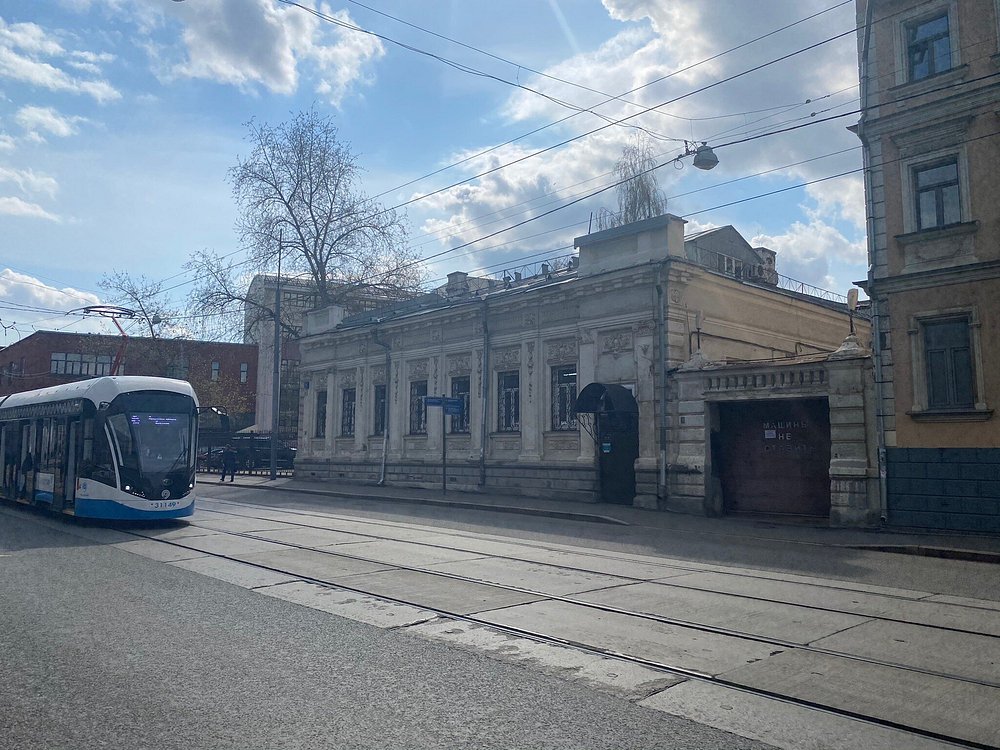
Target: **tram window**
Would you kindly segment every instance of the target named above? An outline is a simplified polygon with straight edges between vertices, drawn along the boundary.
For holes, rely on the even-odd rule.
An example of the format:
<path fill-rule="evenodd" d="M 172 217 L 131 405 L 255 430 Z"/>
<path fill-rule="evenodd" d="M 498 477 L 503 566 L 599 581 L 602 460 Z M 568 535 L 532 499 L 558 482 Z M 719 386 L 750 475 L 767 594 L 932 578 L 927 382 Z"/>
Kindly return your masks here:
<path fill-rule="evenodd" d="M 138 468 L 137 455 L 133 440 L 128 418 L 125 414 L 119 413 L 110 416 L 107 421 L 111 426 L 119 448 L 123 465 L 130 468 Z"/>
<path fill-rule="evenodd" d="M 98 430 L 95 435 L 94 419 L 86 419 L 84 425 L 83 456 L 79 474 L 83 478 L 88 478 L 112 486 L 116 486 L 114 463 L 110 447 L 105 432 Z"/>

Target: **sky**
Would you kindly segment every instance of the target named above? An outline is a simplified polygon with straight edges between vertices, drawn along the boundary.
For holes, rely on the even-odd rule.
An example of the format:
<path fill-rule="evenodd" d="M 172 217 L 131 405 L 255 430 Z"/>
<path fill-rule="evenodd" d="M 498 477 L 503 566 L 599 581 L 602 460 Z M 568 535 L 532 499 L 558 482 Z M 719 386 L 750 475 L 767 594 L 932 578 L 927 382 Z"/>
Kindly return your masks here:
<path fill-rule="evenodd" d="M 843 294 L 867 272 L 860 141 L 845 128 L 858 121 L 857 46 L 853 0 L 451 0 L 336 2 L 254 0 L 0 0 L 0 347 L 40 330 L 108 331 L 108 323 L 70 312 L 109 301 L 101 277 L 119 270 L 165 282 L 174 305 L 182 306 L 194 280 L 182 267 L 195 251 L 242 258 L 229 170 L 248 153 L 246 122 L 279 123 L 312 106 L 333 119 L 364 171 L 362 189 L 388 207 L 405 204 L 411 248 L 429 260 L 424 271 L 430 285 L 454 271 L 497 273 L 573 252 L 573 238 L 587 233 L 592 213 L 617 205 L 613 189 L 584 198 L 613 183 L 612 170 L 625 144 L 646 137 L 663 166 L 655 172 L 671 213 L 686 219 L 688 233 L 732 223 L 750 243 L 775 249 L 779 274 Z M 710 172 L 694 169 L 684 150 L 703 142 L 715 147 L 720 164 Z"/>

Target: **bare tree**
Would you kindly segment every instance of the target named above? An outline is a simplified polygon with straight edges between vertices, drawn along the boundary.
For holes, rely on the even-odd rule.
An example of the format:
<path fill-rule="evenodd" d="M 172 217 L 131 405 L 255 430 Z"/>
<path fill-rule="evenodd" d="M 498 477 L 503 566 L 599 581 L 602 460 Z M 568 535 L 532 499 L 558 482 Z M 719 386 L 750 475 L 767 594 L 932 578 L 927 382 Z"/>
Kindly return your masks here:
<path fill-rule="evenodd" d="M 613 213 L 603 208 L 598 212 L 597 222 L 599 230 L 619 226 L 665 214 L 667 209 L 667 201 L 660 188 L 654 171 L 657 163 L 652 145 L 648 138 L 637 134 L 634 142 L 625 146 L 614 170 L 615 175 L 620 182 L 617 187 L 618 213 Z"/>
<path fill-rule="evenodd" d="M 250 288 L 251 279 L 245 262 L 235 261 L 206 250 L 194 252 L 184 268 L 193 273 L 196 280 L 189 297 L 191 313 L 189 317 L 193 328 L 204 338 L 245 341 L 255 343 L 259 324 L 274 320 L 274 296 L 261 297 Z M 286 306 L 280 315 L 283 339 L 295 339 L 301 334 L 301 323 L 299 311 Z"/>
<path fill-rule="evenodd" d="M 315 107 L 294 116 L 290 121 L 273 126 L 252 121 L 247 124 L 251 153 L 230 170 L 233 194 L 240 208 L 237 230 L 253 267 L 273 269 L 281 240 L 283 269 L 305 274 L 315 286 L 320 308 L 359 290 L 387 292 L 414 290 L 420 279 L 415 254 L 406 248 L 405 216 L 367 197 L 359 186 L 361 170 L 348 144 L 342 142 L 331 118 L 320 115 Z"/>
<path fill-rule="evenodd" d="M 158 337 L 154 326 L 159 325 L 161 332 L 166 332 L 169 337 L 178 337 L 181 332 L 178 328 L 179 317 L 177 311 L 169 305 L 163 290 L 163 282 L 149 279 L 144 275 L 134 277 L 125 271 L 114 270 L 111 274 L 105 274 L 98 283 L 99 287 L 109 294 L 108 301 L 135 311 L 148 329 L 151 338 Z"/>

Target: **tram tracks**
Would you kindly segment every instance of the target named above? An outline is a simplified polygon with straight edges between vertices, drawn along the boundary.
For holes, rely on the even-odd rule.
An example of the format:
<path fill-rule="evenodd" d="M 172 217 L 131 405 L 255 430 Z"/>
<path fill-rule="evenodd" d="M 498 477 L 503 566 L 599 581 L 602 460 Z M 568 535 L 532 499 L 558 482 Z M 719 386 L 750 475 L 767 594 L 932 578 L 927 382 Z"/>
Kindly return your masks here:
<path fill-rule="evenodd" d="M 598 656 L 614 658 L 662 672 L 796 705 L 965 747 L 992 747 L 996 744 L 944 733 L 886 716 L 869 714 L 829 702 L 811 700 L 785 692 L 746 684 L 723 673 L 714 673 L 618 650 L 605 646 L 534 629 L 496 621 L 495 613 L 511 607 L 465 613 L 404 597 L 366 589 L 363 584 L 364 575 L 339 577 L 312 575 L 295 566 L 287 567 L 253 559 L 253 554 L 236 555 L 207 551 L 185 538 L 166 539 L 145 533 L 130 532 L 137 536 L 283 575 L 326 588 L 365 595 L 431 612 L 442 618 L 490 628 L 514 636 L 574 649 Z M 445 580 L 486 586 L 531 597 L 538 601 L 555 602 L 592 611 L 768 646 L 773 650 L 772 656 L 785 652 L 811 653 L 891 670 L 899 670 L 930 679 L 947 680 L 989 690 L 1000 689 L 995 681 L 864 656 L 734 629 L 714 626 L 656 614 L 590 602 L 575 597 L 587 592 L 562 595 L 522 586 L 500 583 L 462 574 L 415 565 L 407 565 L 359 555 L 329 547 L 318 548 L 281 541 L 284 547 L 384 566 L 388 569 L 430 575 Z M 202 527 L 208 532 L 241 539 L 278 543 L 264 535 Z M 212 511 L 226 515 L 293 525 L 290 521 L 223 511 Z M 352 535 L 410 544 L 421 543 L 376 534 L 366 535 L 351 531 Z M 333 530 L 328 527 L 300 524 L 302 528 Z M 551 564 L 511 557 L 516 560 L 542 565 Z M 566 567 L 570 571 L 588 572 L 580 568 Z M 431 544 L 426 546 L 445 548 L 441 545 Z M 973 631 L 959 631 L 981 636 Z"/>
<path fill-rule="evenodd" d="M 750 573 L 745 570 L 735 572 L 715 566 L 692 565 L 679 561 L 637 561 L 632 557 L 603 552 L 574 550 L 573 556 L 643 567 L 662 567 L 664 576 L 639 577 L 620 572 L 609 573 L 607 569 L 577 567 L 532 557 L 500 554 L 494 551 L 483 552 L 474 548 L 368 533 L 353 529 L 344 533 L 379 541 L 398 542 L 417 546 L 450 551 L 462 551 L 516 562 L 542 565 L 578 573 L 613 576 L 634 583 L 654 582 L 658 585 L 672 588 L 717 594 L 767 604 L 787 605 L 813 611 L 854 616 L 872 620 L 931 628 L 938 630 L 1000 639 L 1000 628 L 995 632 L 987 632 L 911 618 L 893 617 L 869 611 L 758 596 L 743 592 L 723 591 L 685 584 L 681 577 L 669 577 L 674 570 L 689 573 L 706 573 L 765 582 L 787 582 L 804 587 L 825 588 L 834 593 L 849 593 L 862 597 L 877 597 L 902 603 L 922 603 L 926 605 L 939 605 L 944 603 L 887 592 L 883 589 L 872 591 L 811 581 L 806 583 Z M 320 531 L 343 531 L 336 528 L 262 516 L 214 509 L 209 509 L 214 513 L 267 522 L 275 521 L 304 529 Z M 1000 602 L 995 609 L 965 604 L 947 604 L 951 608 L 992 615 L 1000 610 Z M 556 554 L 566 553 L 561 547 L 517 540 L 518 545 Z M 338 520 L 338 516 L 280 509 L 279 514 Z M 248 504 L 214 500 L 210 502 L 245 508 Z M 365 520 L 364 525 L 394 527 L 384 522 Z M 387 565 L 384 559 L 354 557 Z M 277 541 L 265 535 L 260 535 L 260 541 Z M 421 572 L 438 573 L 442 571 L 413 568 Z M 355 518 L 345 518 L 344 522 L 358 524 Z M 460 535 L 453 535 L 456 542 L 467 538 Z"/>

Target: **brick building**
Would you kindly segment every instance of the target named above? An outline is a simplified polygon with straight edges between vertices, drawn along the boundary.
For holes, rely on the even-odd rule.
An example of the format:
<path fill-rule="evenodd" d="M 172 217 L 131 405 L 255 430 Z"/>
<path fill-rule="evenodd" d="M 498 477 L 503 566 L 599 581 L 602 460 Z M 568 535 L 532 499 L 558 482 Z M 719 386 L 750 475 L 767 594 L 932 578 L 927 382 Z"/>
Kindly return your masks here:
<path fill-rule="evenodd" d="M 203 405 L 224 407 L 228 411 L 234 430 L 254 424 L 258 353 L 256 345 L 177 339 L 143 338 L 129 338 L 118 374 L 170 377 L 190 381 Z M 39 331 L 0 351 L 0 396 L 52 386 L 87 378 L 110 375 L 115 357 L 123 340 L 120 336 Z"/>

